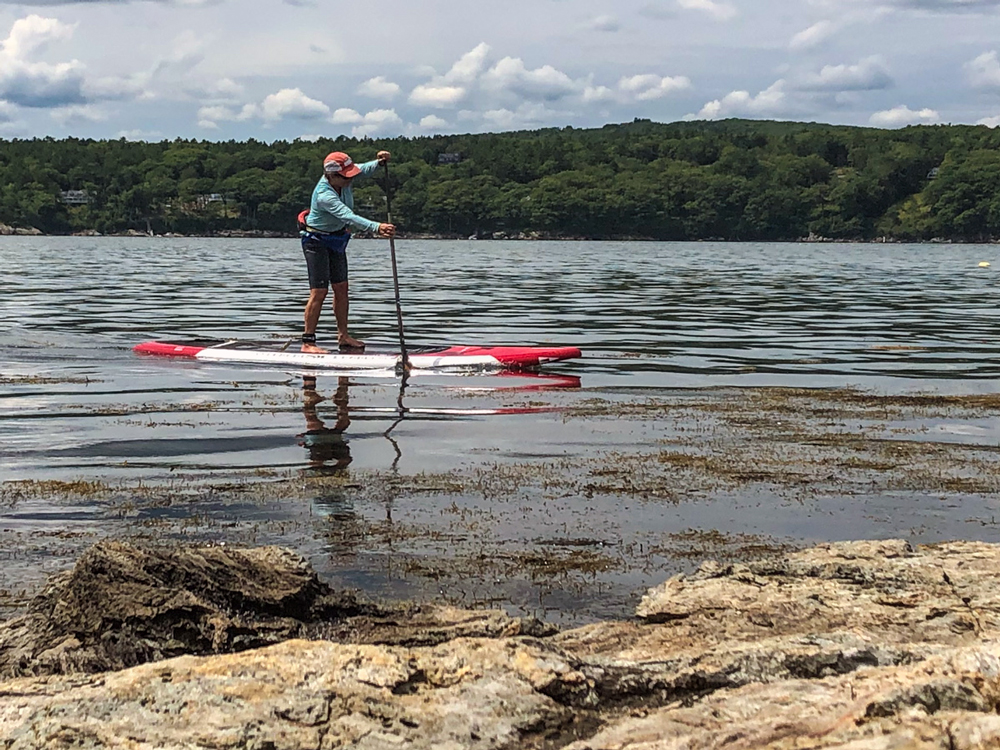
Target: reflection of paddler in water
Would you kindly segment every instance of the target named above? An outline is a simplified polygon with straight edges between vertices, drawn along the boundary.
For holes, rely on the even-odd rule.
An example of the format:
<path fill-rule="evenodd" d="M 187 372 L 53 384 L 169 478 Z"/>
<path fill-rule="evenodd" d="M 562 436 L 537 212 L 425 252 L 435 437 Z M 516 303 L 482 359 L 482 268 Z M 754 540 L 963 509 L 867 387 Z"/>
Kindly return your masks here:
<path fill-rule="evenodd" d="M 331 428 L 320 417 L 317 410 L 317 405 L 326 399 L 317 392 L 316 387 L 317 383 L 316 376 L 303 376 L 304 402 L 303 411 L 306 421 L 306 431 L 298 436 L 301 440 L 300 444 L 308 450 L 310 467 L 333 472 L 344 468 L 352 461 L 349 446 L 343 435 L 350 423 L 348 408 L 349 381 L 347 377 L 338 377 L 338 386 L 333 398 L 336 409 L 336 421 Z"/>

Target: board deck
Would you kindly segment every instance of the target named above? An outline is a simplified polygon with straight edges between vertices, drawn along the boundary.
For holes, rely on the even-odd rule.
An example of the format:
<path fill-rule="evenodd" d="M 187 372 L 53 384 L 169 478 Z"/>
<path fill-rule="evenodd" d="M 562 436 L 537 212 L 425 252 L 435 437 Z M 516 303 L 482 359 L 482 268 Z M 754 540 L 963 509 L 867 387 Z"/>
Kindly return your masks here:
<path fill-rule="evenodd" d="M 150 341 L 137 344 L 132 350 L 140 354 L 188 358 L 211 362 L 240 362 L 313 368 L 354 370 L 375 369 L 394 369 L 401 363 L 399 349 L 386 345 L 370 344 L 362 351 L 353 350 L 331 351 L 325 354 L 304 353 L 292 348 L 282 350 L 280 342 L 252 341 L 212 341 L 198 340 L 188 342 Z M 498 346 L 421 346 L 407 349 L 411 368 L 432 370 L 449 369 L 486 369 L 505 370 L 534 369 L 546 363 L 582 357 L 581 349 L 573 347 Z"/>

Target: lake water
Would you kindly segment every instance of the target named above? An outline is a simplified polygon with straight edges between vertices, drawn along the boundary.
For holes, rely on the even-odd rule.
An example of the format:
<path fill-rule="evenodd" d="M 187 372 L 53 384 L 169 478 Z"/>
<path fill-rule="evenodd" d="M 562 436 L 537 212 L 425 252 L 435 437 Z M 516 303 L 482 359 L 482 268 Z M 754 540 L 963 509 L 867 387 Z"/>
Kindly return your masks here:
<path fill-rule="evenodd" d="M 310 392 L 300 371 L 139 357 L 130 348 L 144 339 L 207 337 L 287 340 L 299 334 L 307 283 L 298 240 L 4 237 L 0 239 L 0 555 L 0 588 L 15 603 L 47 573 L 69 566 L 80 550 L 102 537 L 287 544 L 304 554 L 326 578 L 379 595 L 489 602 L 570 622 L 629 613 L 639 591 L 698 561 L 684 542 L 712 532 L 731 547 L 796 545 L 822 539 L 904 536 L 918 540 L 997 537 L 990 492 L 944 493 L 929 485 L 867 493 L 862 509 L 840 490 L 790 502 L 782 485 L 701 487 L 657 503 L 653 494 L 511 479 L 504 466 L 602 476 L 594 466 L 661 449 L 687 432 L 705 431 L 704 412 L 682 416 L 691 403 L 778 388 L 965 395 L 1000 393 L 998 246 L 456 241 L 397 241 L 402 304 L 408 344 L 574 344 L 585 358 L 545 368 L 543 375 L 419 375 L 401 391 L 397 378 L 319 373 Z M 396 342 L 396 322 L 387 242 L 357 240 L 351 244 L 352 332 L 370 341 Z M 915 443 L 933 441 L 995 452 L 1000 426 L 991 410 L 970 414 L 901 417 Z M 280 493 L 234 493 L 233 483 L 283 483 Z M 320 322 L 320 343 L 335 329 L 329 308 Z M 679 407 L 634 415 L 654 401 Z M 339 478 L 340 485 L 309 485 L 315 477 Z M 80 481 L 102 483 L 101 492 L 80 490 Z M 702 452 L 726 453 L 706 438 Z M 469 564 L 448 569 L 452 553 Z M 434 488 L 414 490 L 428 476 Z M 507 485 L 483 489 L 507 475 Z M 588 418 L 592 403 L 605 410 Z"/>

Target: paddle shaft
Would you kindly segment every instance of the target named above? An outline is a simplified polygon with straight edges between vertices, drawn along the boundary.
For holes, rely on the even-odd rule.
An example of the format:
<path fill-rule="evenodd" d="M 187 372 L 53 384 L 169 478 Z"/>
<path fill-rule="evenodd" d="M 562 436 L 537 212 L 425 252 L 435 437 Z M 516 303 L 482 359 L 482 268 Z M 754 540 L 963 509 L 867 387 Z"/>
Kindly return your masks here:
<path fill-rule="evenodd" d="M 394 237 L 389 238 L 396 311 L 402 365 L 404 373 L 409 372 L 410 366 L 405 341 L 402 315 Z M 388 163 L 384 162 L 386 184 L 385 188 L 387 208 L 387 223 L 392 224 L 389 173 Z"/>

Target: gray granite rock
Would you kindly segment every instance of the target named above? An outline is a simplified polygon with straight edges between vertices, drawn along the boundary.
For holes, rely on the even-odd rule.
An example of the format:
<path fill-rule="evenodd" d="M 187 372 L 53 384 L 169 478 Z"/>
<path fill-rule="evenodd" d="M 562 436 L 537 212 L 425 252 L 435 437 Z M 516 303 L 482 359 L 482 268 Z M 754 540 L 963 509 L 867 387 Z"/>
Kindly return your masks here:
<path fill-rule="evenodd" d="M 265 614 L 259 622 L 296 621 L 299 638 L 235 653 L 203 648 L 203 656 L 185 656 L 98 674 L 67 673 L 14 679 L 0 685 L 0 748 L 116 747 L 141 748 L 517 748 L 588 750 L 696 750 L 712 748 L 843 748 L 849 750 L 1000 748 L 1000 546 L 960 543 L 914 548 L 902 541 L 831 544 L 747 565 L 704 564 L 693 576 L 676 576 L 646 594 L 633 621 L 600 623 L 562 633 L 502 615 L 451 610 L 410 610 L 407 618 L 374 611 L 349 614 L 342 605 L 326 610 L 331 595 L 292 559 L 273 589 L 253 589 L 248 595 Z M 235 622 L 258 622 L 231 606 L 239 586 L 233 582 L 194 599 L 216 602 L 224 633 Z M 52 583 L 32 616 L 61 621 Z M 254 559 L 281 560 L 285 553 L 248 551 L 236 564 L 251 565 Z M 199 612 L 175 585 L 163 599 Z M 95 620 L 82 644 L 99 637 L 103 625 Z M 42 665 L 75 663 L 32 654 Z M 10 658 L 3 651 L 11 636 L 0 632 L 0 658 Z"/>

